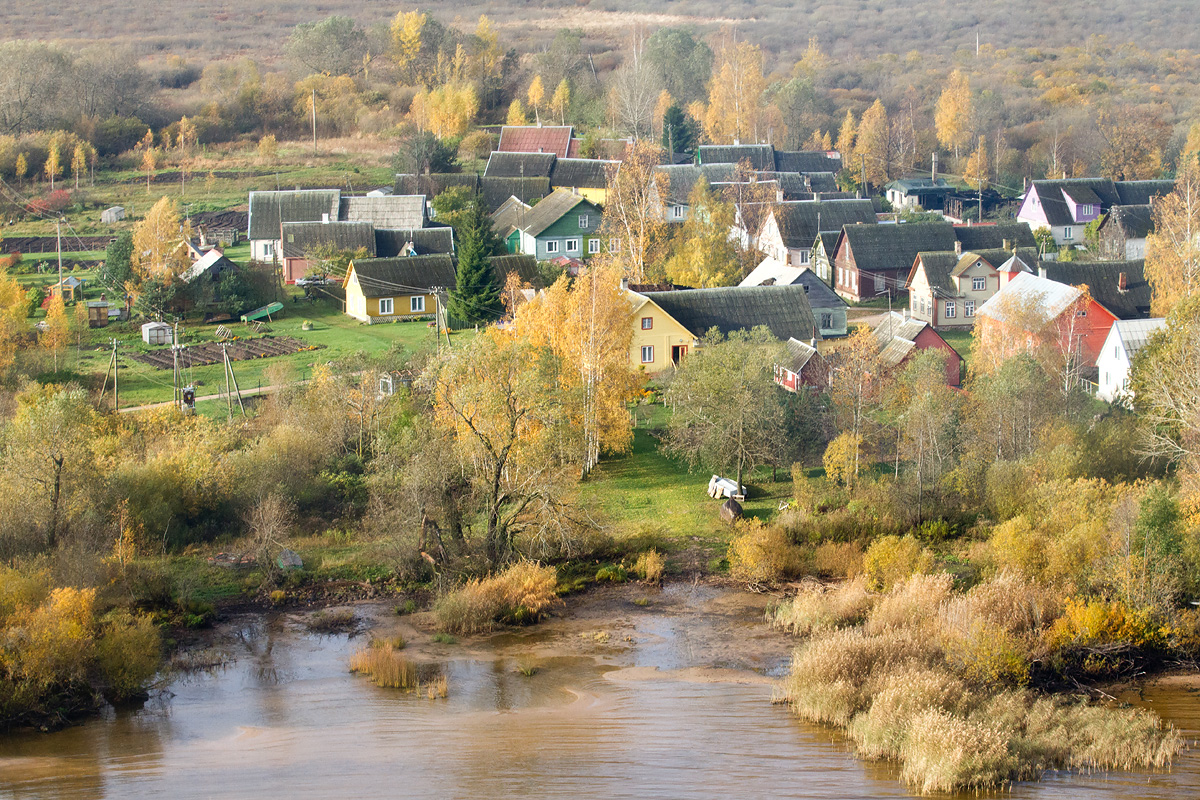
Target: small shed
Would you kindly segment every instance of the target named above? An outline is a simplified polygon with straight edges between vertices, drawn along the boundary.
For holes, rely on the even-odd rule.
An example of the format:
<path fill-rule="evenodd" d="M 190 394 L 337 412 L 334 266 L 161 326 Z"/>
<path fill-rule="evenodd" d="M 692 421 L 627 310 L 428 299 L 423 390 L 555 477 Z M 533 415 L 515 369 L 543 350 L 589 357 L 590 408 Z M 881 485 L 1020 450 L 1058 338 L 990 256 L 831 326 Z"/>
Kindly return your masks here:
<path fill-rule="evenodd" d="M 124 207 L 118 206 L 114 206 L 104 210 L 101 214 L 101 222 L 107 224 L 113 224 L 126 218 L 126 211 Z"/>
<path fill-rule="evenodd" d="M 104 300 L 87 302 L 88 316 L 88 324 L 89 328 L 95 328 L 106 327 L 109 322 L 110 311 L 108 302 Z"/>
<path fill-rule="evenodd" d="M 173 333 L 171 325 L 161 322 L 152 321 L 143 324 L 141 328 L 143 341 L 148 344 L 157 345 L 172 344 L 173 338 Z"/>
<path fill-rule="evenodd" d="M 48 290 L 47 297 L 54 297 L 61 293 L 65 302 L 79 300 L 82 296 L 84 281 L 74 276 L 67 276 L 62 279 L 61 282 L 53 284 Z"/>

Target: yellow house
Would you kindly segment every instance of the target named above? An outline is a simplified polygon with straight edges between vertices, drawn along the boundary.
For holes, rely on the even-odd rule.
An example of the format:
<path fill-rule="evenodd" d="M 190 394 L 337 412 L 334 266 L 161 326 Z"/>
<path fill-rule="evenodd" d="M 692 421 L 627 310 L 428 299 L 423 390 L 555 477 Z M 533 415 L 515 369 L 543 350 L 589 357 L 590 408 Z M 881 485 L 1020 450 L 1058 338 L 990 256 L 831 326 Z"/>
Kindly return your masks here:
<path fill-rule="evenodd" d="M 402 319 L 432 316 L 437 312 L 437 292 L 454 288 L 456 276 L 454 259 L 446 254 L 380 259 L 362 259 L 351 263 L 344 282 L 346 301 L 345 314 L 366 323 L 388 322 Z"/>
<path fill-rule="evenodd" d="M 655 302 L 644 295 L 629 291 L 629 296 L 634 305 L 633 321 L 634 333 L 630 351 L 631 364 L 635 368 L 644 368 L 647 373 L 657 373 L 677 365 L 695 345 L 696 337 Z"/>

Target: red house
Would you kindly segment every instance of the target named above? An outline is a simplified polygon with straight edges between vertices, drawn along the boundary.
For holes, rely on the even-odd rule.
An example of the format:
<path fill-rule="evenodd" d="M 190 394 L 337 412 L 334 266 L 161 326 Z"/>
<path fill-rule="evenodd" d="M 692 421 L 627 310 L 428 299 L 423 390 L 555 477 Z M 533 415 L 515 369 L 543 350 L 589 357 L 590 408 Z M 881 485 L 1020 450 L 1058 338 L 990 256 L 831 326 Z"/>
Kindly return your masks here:
<path fill-rule="evenodd" d="M 893 370 L 900 369 L 915 352 L 926 350 L 936 350 L 945 356 L 946 385 L 954 387 L 960 386 L 962 359 L 958 352 L 942 338 L 938 332 L 925 321 L 909 317 L 892 311 L 872 331 L 880 349 L 879 361 L 886 369 Z"/>

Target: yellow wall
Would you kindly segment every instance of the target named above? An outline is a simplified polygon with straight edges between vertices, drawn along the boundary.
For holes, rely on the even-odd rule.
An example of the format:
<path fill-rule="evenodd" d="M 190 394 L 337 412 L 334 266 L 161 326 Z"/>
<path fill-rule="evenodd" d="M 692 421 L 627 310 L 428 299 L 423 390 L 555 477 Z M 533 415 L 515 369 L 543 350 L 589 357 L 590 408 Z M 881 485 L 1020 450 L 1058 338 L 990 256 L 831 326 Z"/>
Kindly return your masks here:
<path fill-rule="evenodd" d="M 579 188 L 572 190 L 578 195 L 597 205 L 602 206 L 606 203 L 607 192 L 606 188 Z"/>
<path fill-rule="evenodd" d="M 646 299 L 641 305 L 635 308 L 632 321 L 634 333 L 630 351 L 631 365 L 636 369 L 640 367 L 652 374 L 672 367 L 671 346 L 682 345 L 687 346 L 689 354 L 693 349 L 693 335 L 652 301 Z M 654 361 L 644 364 L 641 359 L 641 348 L 648 345 L 654 347 Z M 651 330 L 643 330 L 641 326 L 643 317 L 651 317 L 653 326 Z"/>
<path fill-rule="evenodd" d="M 399 294 L 392 297 L 393 305 L 393 313 L 389 315 L 379 315 L 379 300 L 387 298 L 371 297 L 364 297 L 357 280 L 356 274 L 352 271 L 345 285 L 346 297 L 346 314 L 361 321 L 368 322 L 387 320 L 396 317 L 414 317 L 432 315 L 436 312 L 437 304 L 435 294 L 425 294 L 425 310 L 420 312 L 411 312 L 411 294 Z"/>

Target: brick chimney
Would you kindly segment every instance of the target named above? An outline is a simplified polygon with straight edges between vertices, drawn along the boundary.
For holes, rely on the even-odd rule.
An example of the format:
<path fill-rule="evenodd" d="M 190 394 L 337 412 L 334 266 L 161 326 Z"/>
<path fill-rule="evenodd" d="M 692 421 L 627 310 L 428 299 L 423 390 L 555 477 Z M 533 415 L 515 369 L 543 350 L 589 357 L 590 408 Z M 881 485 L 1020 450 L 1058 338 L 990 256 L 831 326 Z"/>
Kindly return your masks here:
<path fill-rule="evenodd" d="M 1118 290 L 1122 293 L 1128 292 L 1128 276 L 1126 272 L 1120 272 L 1118 278 Z"/>
<path fill-rule="evenodd" d="M 1003 249 L 1007 252 L 1013 252 L 1013 243 L 1011 239 L 1005 238 L 1002 242 Z"/>

